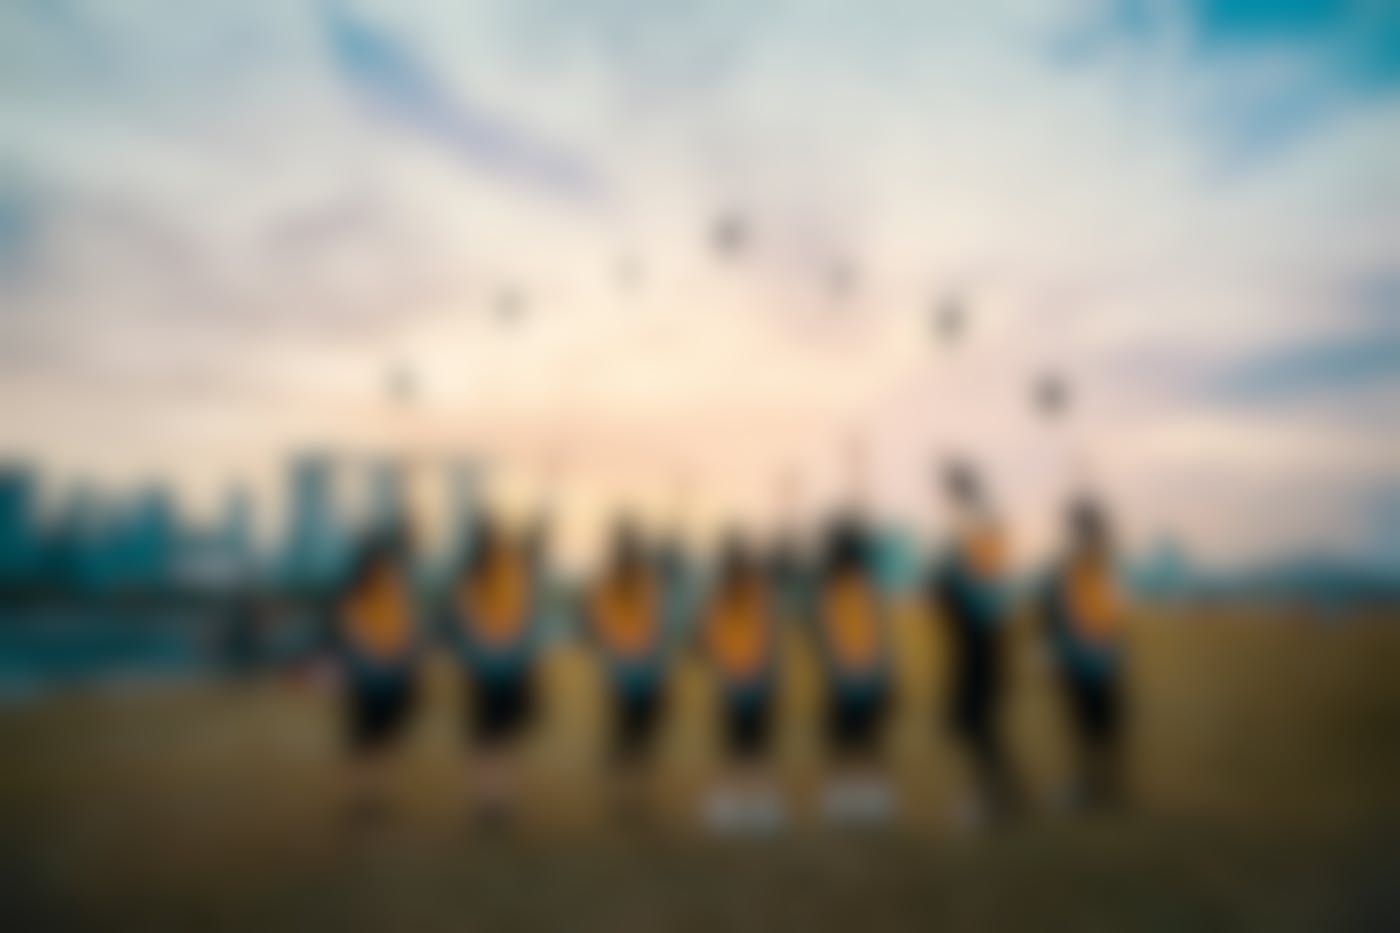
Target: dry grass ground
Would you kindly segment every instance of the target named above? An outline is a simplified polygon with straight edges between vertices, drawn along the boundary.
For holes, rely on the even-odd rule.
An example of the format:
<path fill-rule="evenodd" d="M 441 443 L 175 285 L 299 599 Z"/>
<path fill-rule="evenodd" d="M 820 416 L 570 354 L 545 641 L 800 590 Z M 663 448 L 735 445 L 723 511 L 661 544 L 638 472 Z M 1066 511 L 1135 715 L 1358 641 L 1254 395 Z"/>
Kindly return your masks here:
<path fill-rule="evenodd" d="M 396 810 L 385 824 L 356 833 L 342 820 L 337 708 L 327 691 L 281 678 L 74 694 L 0 711 L 0 907 L 8 929 L 419 929 L 512 930 L 1077 928 L 1082 929 L 1400 929 L 1400 622 L 1389 612 L 1326 627 L 1261 611 L 1147 611 L 1134 632 L 1132 768 L 1137 804 L 1126 814 L 1072 821 L 1047 804 L 1066 767 L 1057 699 L 1029 640 L 1018 645 L 1010 724 L 1019 766 L 1043 804 L 1021 824 L 983 836 L 959 833 L 947 817 L 963 783 L 956 757 L 939 730 L 940 643 L 932 627 L 911 616 L 899 624 L 900 698 L 887 753 L 905 816 L 895 828 L 868 834 L 835 833 L 810 816 L 822 760 L 815 726 L 818 689 L 811 663 L 794 640 L 784 683 L 778 770 L 796 808 L 793 828 L 771 841 L 713 841 L 695 827 L 696 798 L 715 767 L 711 688 L 702 669 L 690 659 L 679 666 L 657 776 L 662 811 L 647 832 L 621 832 L 604 821 L 600 751 L 605 721 L 595 669 L 579 649 L 555 650 L 543 663 L 545 709 L 525 752 L 523 821 L 507 839 L 474 835 L 463 800 L 464 771 L 454 672 L 440 660 L 394 775 Z"/>

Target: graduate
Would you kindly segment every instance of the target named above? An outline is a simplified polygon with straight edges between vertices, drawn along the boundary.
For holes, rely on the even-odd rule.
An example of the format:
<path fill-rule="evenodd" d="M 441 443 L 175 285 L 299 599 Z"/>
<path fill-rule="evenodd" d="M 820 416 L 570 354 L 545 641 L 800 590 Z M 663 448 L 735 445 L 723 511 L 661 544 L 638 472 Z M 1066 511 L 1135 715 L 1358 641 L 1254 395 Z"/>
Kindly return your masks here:
<path fill-rule="evenodd" d="M 414 707 L 420 651 L 419 632 L 406 551 L 406 538 L 400 531 L 383 531 L 367 536 L 357 548 L 332 607 L 332 631 L 342 665 L 348 744 L 350 748 L 352 781 L 351 816 L 357 819 L 377 818 L 385 809 L 385 763 Z"/>
<path fill-rule="evenodd" d="M 740 537 L 731 534 L 723 545 L 711 592 L 702 619 L 703 650 L 717 681 L 725 754 L 724 773 L 705 803 L 705 820 L 713 830 L 771 831 L 783 824 L 785 816 L 784 806 L 770 775 L 770 763 L 777 673 L 777 649 L 773 589 L 764 567 Z"/>
<path fill-rule="evenodd" d="M 536 702 L 533 668 L 539 619 L 543 610 L 543 542 L 532 532 L 511 533 L 489 515 L 481 517 L 453 581 L 448 608 L 447 631 L 464 668 L 467 736 L 475 751 L 469 771 L 477 821 L 488 828 L 509 822 L 513 815 L 517 751 L 523 734 L 533 718 Z"/>
<path fill-rule="evenodd" d="M 805 611 L 826 685 L 825 735 L 833 767 L 822 796 L 823 815 L 831 822 L 865 824 L 885 822 L 894 815 L 894 799 L 882 762 L 883 731 L 893 700 L 890 621 L 875 569 L 874 535 L 866 516 L 867 451 L 865 438 L 856 432 L 847 438 L 844 451 L 847 499 L 827 524 L 805 598 Z"/>
<path fill-rule="evenodd" d="M 610 757 L 614 772 L 614 811 L 620 818 L 641 818 L 648 812 L 648 771 L 666 701 L 666 646 L 664 620 L 666 605 L 662 573 L 635 524 L 627 518 L 618 521 L 613 533 L 607 564 L 587 595 L 585 611 L 589 632 L 600 655 L 610 695 L 613 724 Z"/>
<path fill-rule="evenodd" d="M 1039 604 L 1041 619 L 1051 649 L 1074 738 L 1075 775 L 1067 798 L 1070 805 L 1083 809 L 1110 806 L 1120 802 L 1123 795 L 1123 670 L 1125 649 L 1125 609 L 1116 579 L 1113 538 L 1108 518 L 1098 504 L 1088 499 L 1075 503 L 1067 514 L 1064 551 L 1043 587 Z"/>
<path fill-rule="evenodd" d="M 931 615 L 942 619 L 947 634 L 950 694 L 947 699 L 948 721 L 971 769 L 975 788 L 960 810 L 959 817 L 964 823 L 974 824 L 1007 816 L 1019 805 L 1019 796 L 1006 759 L 1000 720 L 1005 684 L 1004 669 L 1010 604 L 1007 578 L 1008 548 L 1004 531 L 990 505 L 977 473 L 964 463 L 953 463 L 944 470 L 943 484 L 953 520 L 950 545 L 931 571 L 928 589 Z"/>
<path fill-rule="evenodd" d="M 879 823 L 893 816 L 894 798 L 881 762 L 883 731 L 893 697 L 888 613 L 873 573 L 870 530 L 854 511 L 838 517 L 828 528 L 814 590 L 815 633 L 827 690 L 826 739 L 835 765 L 823 797 L 823 812 L 830 821 L 846 823 Z"/>

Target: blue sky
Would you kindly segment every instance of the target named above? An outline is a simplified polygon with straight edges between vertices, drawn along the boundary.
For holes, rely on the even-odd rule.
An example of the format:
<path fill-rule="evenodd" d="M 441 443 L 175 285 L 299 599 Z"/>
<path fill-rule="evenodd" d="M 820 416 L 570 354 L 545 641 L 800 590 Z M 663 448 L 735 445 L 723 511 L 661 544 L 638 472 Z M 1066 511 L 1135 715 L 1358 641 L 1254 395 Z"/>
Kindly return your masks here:
<path fill-rule="evenodd" d="M 1202 70 L 1246 68 L 1252 63 L 1275 70 L 1270 80 L 1240 87 L 1218 86 L 1200 102 L 1202 127 L 1225 159 L 1245 162 L 1277 156 L 1279 150 L 1325 128 L 1337 112 L 1393 93 L 1400 85 L 1400 8 L 1393 3 L 1334 0 L 1199 0 L 1178 4 L 1119 0 L 1103 5 L 1065 30 L 1052 45 L 1053 54 L 1068 68 L 1088 64 L 1117 46 L 1145 55 L 1178 54 L 1186 66 Z"/>
<path fill-rule="evenodd" d="M 1378 426 L 1400 414 L 1400 157 L 1400 14 L 1391 2 L 1052 2 L 504 0 L 496 2 L 32 2 L 0 10 L 0 450 L 120 484 L 169 471 L 206 499 L 233 475 L 271 476 L 279 453 L 294 444 L 472 446 L 525 474 L 553 446 L 574 448 L 581 511 L 603 512 L 627 487 L 661 499 L 666 477 L 686 468 L 709 478 L 711 517 L 759 511 L 768 478 L 789 462 L 811 463 L 813 498 L 833 488 L 833 440 L 860 423 L 877 436 L 882 508 L 923 520 L 927 457 L 957 446 L 984 459 L 1035 542 L 1045 540 L 1055 497 L 1085 470 L 1119 500 L 1141 539 L 1169 530 L 1222 560 L 1290 547 L 1385 548 L 1367 508 L 1398 474 L 1400 449 Z M 1025 411 L 1025 383 L 1046 368 L 1074 372 L 1084 402 L 1066 432 L 1048 436 Z M 928 342 L 927 310 L 950 293 L 966 297 L 974 325 L 956 353 Z M 425 399 L 410 425 L 384 409 L 381 373 L 404 360 L 421 371 Z M 744 215 L 753 244 L 737 262 L 716 263 L 705 237 L 721 211 Z M 503 291 L 528 293 L 528 314 L 507 332 L 492 311 Z M 837 267 L 852 270 L 856 288 L 838 300 L 824 286 Z M 618 290 L 619 266 L 641 269 L 636 288 Z"/>

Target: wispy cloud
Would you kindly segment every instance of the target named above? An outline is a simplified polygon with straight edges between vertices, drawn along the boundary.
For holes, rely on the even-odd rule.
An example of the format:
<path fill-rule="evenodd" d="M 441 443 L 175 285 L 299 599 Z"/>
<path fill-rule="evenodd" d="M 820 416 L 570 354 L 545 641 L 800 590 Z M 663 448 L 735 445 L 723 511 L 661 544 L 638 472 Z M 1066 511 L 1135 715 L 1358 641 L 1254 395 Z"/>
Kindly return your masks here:
<path fill-rule="evenodd" d="M 1311 343 L 1239 363 L 1215 383 L 1215 393 L 1222 398 L 1244 401 L 1280 401 L 1331 394 L 1380 385 L 1389 385 L 1400 391 L 1400 333 L 1369 335 Z"/>
<path fill-rule="evenodd" d="M 1265 160 L 1310 136 L 1350 108 L 1400 91 L 1400 7 L 1388 3 L 1228 0 L 1196 0 L 1180 4 L 1158 4 L 1142 0 L 1110 0 L 1053 35 L 1048 48 L 1053 61 L 1068 68 L 1092 67 L 1118 51 L 1128 50 L 1132 68 L 1165 66 L 1193 75 L 1183 86 L 1186 121 L 1204 136 L 1224 168 L 1235 171 Z"/>
<path fill-rule="evenodd" d="M 22 274 L 32 253 L 37 235 L 38 220 L 32 193 L 17 177 L 0 169 L 0 275 L 7 279 Z"/>
<path fill-rule="evenodd" d="M 765 0 L 513 0 L 503 5 L 504 22 L 526 59 L 539 66 L 547 62 L 552 68 L 594 67 L 611 78 L 614 87 L 627 104 L 666 109 L 720 91 L 742 72 L 755 45 L 760 43 L 779 6 Z"/>
<path fill-rule="evenodd" d="M 321 6 L 321 23 L 336 66 L 358 97 L 378 115 L 441 146 L 472 167 L 571 196 L 595 195 L 601 190 L 599 173 L 581 156 L 539 138 L 453 88 L 405 42 L 347 10 L 342 4 L 331 0 Z"/>
<path fill-rule="evenodd" d="M 1121 459 L 1123 507 L 1192 538 L 1229 528 L 1232 548 L 1270 547 L 1284 536 L 1265 522 L 1284 500 L 1337 501 L 1394 474 L 1395 444 L 1379 430 L 1400 397 L 1394 139 L 1394 32 L 1357 28 L 1346 4 L 1319 4 L 1316 21 L 1216 5 L 1106 0 L 1049 69 L 1037 42 L 1063 23 L 1064 10 L 1013 0 L 968 5 L 909 0 L 832 4 L 755 0 L 310 0 L 273 4 L 212 0 L 186 5 L 22 1 L 0 11 L 0 288 L 0 445 L 109 452 L 132 426 L 208 425 L 220 449 L 270 450 L 281 420 L 372 444 L 390 433 L 353 406 L 376 403 L 384 366 L 410 360 L 438 417 L 423 433 L 509 452 L 518 437 L 562 429 L 600 454 L 579 481 L 607 486 L 612 462 L 709 461 L 721 499 L 794 456 L 821 462 L 831 434 L 869 416 L 890 464 L 918 462 L 928 429 L 972 449 L 1030 509 L 1047 485 L 1017 465 L 1045 463 L 1045 436 L 1025 402 L 1027 379 L 1050 367 L 1075 379 L 1074 428 Z M 740 210 L 754 231 L 743 261 L 715 263 L 705 236 L 717 211 Z M 967 300 L 970 324 L 958 345 L 930 347 L 929 307 L 951 290 Z M 504 284 L 528 292 L 531 312 L 519 327 L 500 328 L 492 301 Z M 824 279 L 837 264 L 858 271 L 858 286 L 835 302 Z M 1202 163 L 1243 169 L 1226 184 L 1202 184 Z M 623 253 L 644 272 L 624 290 L 613 273 Z M 691 449 L 717 434 L 742 438 L 719 453 Z M 1333 514 L 1286 517 L 1300 536 Z M 559 210 L 601 192 L 610 210 Z M 910 486 L 889 504 L 918 508 L 925 490 Z M 485 408 L 498 408 L 490 435 L 479 433 Z"/>

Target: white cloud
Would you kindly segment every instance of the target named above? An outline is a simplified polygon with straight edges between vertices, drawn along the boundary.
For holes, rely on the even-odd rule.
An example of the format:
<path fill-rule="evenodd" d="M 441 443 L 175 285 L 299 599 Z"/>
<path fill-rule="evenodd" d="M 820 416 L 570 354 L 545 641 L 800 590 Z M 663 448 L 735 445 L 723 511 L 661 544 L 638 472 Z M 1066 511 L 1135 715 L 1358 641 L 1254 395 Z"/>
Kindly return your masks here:
<path fill-rule="evenodd" d="M 1029 374 L 1055 367 L 1075 373 L 1083 398 L 1077 430 L 1116 444 L 1114 488 L 1127 507 L 1166 523 L 1163 475 L 1192 476 L 1210 464 L 1249 476 L 1258 496 L 1303 482 L 1341 494 L 1390 452 L 1367 440 L 1365 425 L 1342 420 L 1322 439 L 1316 409 L 1226 410 L 1201 392 L 1203 381 L 1254 355 L 1330 335 L 1363 334 L 1375 317 L 1344 311 L 1357 279 L 1396 268 L 1400 174 L 1385 156 L 1398 137 L 1395 103 L 1348 104 L 1314 134 L 1226 181 L 1211 173 L 1211 142 L 1190 118 L 1224 75 L 1170 46 L 1135 58 L 1123 53 L 1074 71 L 1057 68 L 1045 53 L 1061 15 L 1046 4 L 739 4 L 697 6 L 693 34 L 650 12 L 630 32 L 636 53 L 606 65 L 625 4 L 350 5 L 401 41 L 448 85 L 588 155 L 616 182 L 606 204 L 573 206 L 459 161 L 429 140 L 387 130 L 361 108 L 332 63 L 315 5 L 203 3 L 175 14 L 77 6 L 71 23 L 21 23 L 8 11 L 0 145 L 41 195 L 36 281 L 4 283 L 5 398 L 161 435 L 162 425 L 224 424 L 243 448 L 272 450 L 306 430 L 357 442 L 384 441 L 393 429 L 376 398 L 385 366 L 409 358 L 423 371 L 426 414 L 418 431 L 523 455 L 557 431 L 592 451 L 578 469 L 603 484 L 621 460 L 705 461 L 720 497 L 742 497 L 781 461 L 827 458 L 848 424 L 867 416 L 878 427 L 890 469 L 889 507 L 921 508 L 921 459 L 940 437 L 976 450 L 1043 524 L 1055 486 L 1025 477 L 1026 453 L 1048 443 L 1025 411 Z M 950 362 L 930 345 L 925 315 L 947 289 L 966 289 L 975 314 L 966 343 Z M 5 419 L 4 446 L 39 450 L 80 444 L 62 418 Z M 752 250 L 719 263 L 706 248 L 713 214 L 733 204 L 754 227 Z M 519 286 L 531 300 L 524 322 L 512 334 L 491 325 L 491 296 Z M 847 261 L 860 274 L 847 306 L 832 304 L 812 277 Z M 639 285 L 623 294 L 613 271 L 622 255 L 640 257 Z M 1271 548 L 1290 544 L 1276 535 L 1232 531 L 1231 548 Z M 184 385 L 202 379 L 196 418 Z M 171 443 L 209 443 L 169 426 Z"/>

